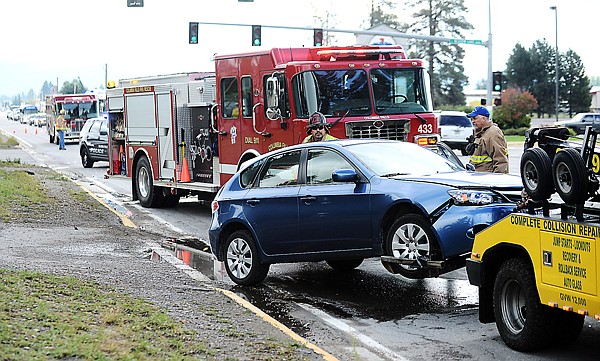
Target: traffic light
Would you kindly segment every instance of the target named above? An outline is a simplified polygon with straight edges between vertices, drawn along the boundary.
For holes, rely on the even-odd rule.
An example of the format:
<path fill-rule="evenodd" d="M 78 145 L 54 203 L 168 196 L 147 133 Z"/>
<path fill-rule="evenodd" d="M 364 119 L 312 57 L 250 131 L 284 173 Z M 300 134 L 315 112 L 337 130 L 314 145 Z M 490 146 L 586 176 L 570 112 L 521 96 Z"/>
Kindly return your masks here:
<path fill-rule="evenodd" d="M 198 22 L 190 22 L 189 25 L 189 44 L 198 44 Z"/>
<path fill-rule="evenodd" d="M 496 91 L 501 92 L 502 90 L 502 72 L 493 72 L 493 91 Z"/>
<path fill-rule="evenodd" d="M 261 26 L 259 25 L 252 25 L 252 46 L 261 46 Z"/>
<path fill-rule="evenodd" d="M 494 101 L 494 105 L 497 106 L 501 106 L 502 102 L 501 103 L 501 98 L 495 98 Z"/>
<path fill-rule="evenodd" d="M 314 41 L 314 46 L 319 47 L 323 45 L 323 29 L 314 29 L 314 37 L 313 35 Z"/>
<path fill-rule="evenodd" d="M 480 101 L 480 105 L 485 106 L 487 102 L 487 99 L 485 98 L 481 98 Z"/>

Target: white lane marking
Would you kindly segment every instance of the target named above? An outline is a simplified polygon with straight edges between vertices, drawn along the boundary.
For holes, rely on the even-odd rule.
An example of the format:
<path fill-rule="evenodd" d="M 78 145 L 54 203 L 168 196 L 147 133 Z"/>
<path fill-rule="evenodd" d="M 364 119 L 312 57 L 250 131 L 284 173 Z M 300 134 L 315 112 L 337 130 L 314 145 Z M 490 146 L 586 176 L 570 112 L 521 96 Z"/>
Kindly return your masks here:
<path fill-rule="evenodd" d="M 364 344 L 368 348 L 390 359 L 397 361 L 408 361 L 408 359 L 398 354 L 369 337 L 361 333 L 341 320 L 337 319 L 322 311 L 307 304 L 298 303 L 299 306 L 311 313 L 340 331 L 349 334 L 354 338 Z"/>

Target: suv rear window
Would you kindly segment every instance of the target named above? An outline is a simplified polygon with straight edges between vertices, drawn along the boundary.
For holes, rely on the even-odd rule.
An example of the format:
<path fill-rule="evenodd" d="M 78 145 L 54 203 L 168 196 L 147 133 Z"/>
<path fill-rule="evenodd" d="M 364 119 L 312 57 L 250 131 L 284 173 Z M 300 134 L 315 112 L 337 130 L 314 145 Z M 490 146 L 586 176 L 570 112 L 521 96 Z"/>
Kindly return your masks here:
<path fill-rule="evenodd" d="M 440 121 L 439 125 L 444 126 L 451 126 L 470 127 L 473 125 L 472 124 L 468 117 L 464 116 L 460 116 L 456 115 L 457 116 L 447 115 L 441 115 L 440 117 Z"/>

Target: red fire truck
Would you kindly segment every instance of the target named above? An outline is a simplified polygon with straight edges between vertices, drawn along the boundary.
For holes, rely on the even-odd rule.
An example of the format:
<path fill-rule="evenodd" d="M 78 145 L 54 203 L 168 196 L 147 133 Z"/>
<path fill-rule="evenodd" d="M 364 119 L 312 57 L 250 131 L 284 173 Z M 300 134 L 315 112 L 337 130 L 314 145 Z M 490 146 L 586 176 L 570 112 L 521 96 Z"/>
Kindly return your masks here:
<path fill-rule="evenodd" d="M 46 96 L 46 108 L 47 130 L 49 137 L 49 142 L 58 144 L 58 139 L 55 127 L 56 125 L 56 118 L 58 117 L 60 110 L 65 110 L 65 118 L 68 128 L 64 135 L 65 142 L 72 141 L 78 142 L 80 132 L 86 120 L 90 118 L 98 117 L 99 113 L 98 100 L 94 94 L 55 94 Z"/>
<path fill-rule="evenodd" d="M 401 46 L 354 46 L 350 47 L 281 48 L 231 55 L 215 55 L 215 73 L 190 73 L 120 80 L 118 86 L 107 90 L 107 108 L 109 113 L 111 174 L 122 174 L 132 178 L 132 195 L 145 207 L 175 205 L 182 195 L 196 195 L 209 201 L 222 184 L 232 176 L 244 161 L 271 150 L 302 142 L 305 136 L 309 116 L 317 110 L 326 116 L 332 135 L 338 138 L 380 138 L 429 144 L 437 142 L 437 125 L 432 106 L 428 73 L 422 60 L 407 59 Z"/>

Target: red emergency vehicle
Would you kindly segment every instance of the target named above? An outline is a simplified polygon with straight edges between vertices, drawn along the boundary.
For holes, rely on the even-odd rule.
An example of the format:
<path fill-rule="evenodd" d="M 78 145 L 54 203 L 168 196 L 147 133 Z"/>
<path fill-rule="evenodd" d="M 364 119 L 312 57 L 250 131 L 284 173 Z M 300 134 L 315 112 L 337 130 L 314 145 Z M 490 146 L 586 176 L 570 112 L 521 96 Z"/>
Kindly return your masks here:
<path fill-rule="evenodd" d="M 423 60 L 407 59 L 401 46 L 354 46 L 350 47 L 281 48 L 231 55 L 215 55 L 215 73 L 189 73 L 121 80 L 116 88 L 106 90 L 110 125 L 111 141 L 109 154 L 112 166 L 109 173 L 126 175 L 132 178 L 132 195 L 146 207 L 176 204 L 182 195 L 197 195 L 201 198 L 211 199 L 220 186 L 235 173 L 243 162 L 265 152 L 303 142 L 309 116 L 317 110 L 326 116 L 332 135 L 338 138 L 380 138 L 431 144 L 437 141 L 437 123 L 433 113 L 428 73 Z"/>
<path fill-rule="evenodd" d="M 58 117 L 60 110 L 65 110 L 65 118 L 68 128 L 65 134 L 65 142 L 72 141 L 78 142 L 80 132 L 87 119 L 99 116 L 99 109 L 97 96 L 93 94 L 54 94 L 52 95 L 47 95 L 45 105 L 47 124 L 47 130 L 49 137 L 49 142 L 58 144 L 58 139 L 55 127 L 56 125 L 56 118 Z"/>

